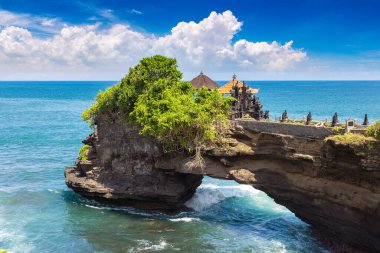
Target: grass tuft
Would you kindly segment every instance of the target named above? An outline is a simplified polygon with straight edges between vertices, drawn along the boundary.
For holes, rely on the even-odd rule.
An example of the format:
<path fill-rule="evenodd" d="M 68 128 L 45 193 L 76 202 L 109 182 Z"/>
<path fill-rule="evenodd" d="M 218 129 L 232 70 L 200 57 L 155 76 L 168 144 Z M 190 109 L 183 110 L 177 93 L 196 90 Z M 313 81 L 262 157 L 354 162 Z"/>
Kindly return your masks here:
<path fill-rule="evenodd" d="M 376 140 L 374 139 L 376 138 L 365 136 L 360 134 L 350 133 L 346 133 L 344 134 L 336 135 L 328 137 L 324 140 L 331 140 L 337 143 L 342 144 L 347 144 L 362 145 L 370 143 Z"/>
<path fill-rule="evenodd" d="M 380 140 L 380 121 L 378 121 L 374 123 L 368 127 L 365 133 L 366 136 L 372 137 L 378 140 Z"/>

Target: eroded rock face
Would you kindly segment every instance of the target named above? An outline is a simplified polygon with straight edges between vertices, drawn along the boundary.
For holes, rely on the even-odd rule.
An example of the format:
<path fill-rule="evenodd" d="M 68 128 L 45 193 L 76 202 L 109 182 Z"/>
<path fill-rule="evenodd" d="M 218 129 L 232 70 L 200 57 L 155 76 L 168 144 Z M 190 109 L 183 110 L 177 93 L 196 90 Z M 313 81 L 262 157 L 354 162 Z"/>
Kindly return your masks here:
<path fill-rule="evenodd" d="M 233 157 L 228 149 L 222 150 L 210 151 L 209 155 L 215 165 L 209 165 L 210 170 L 214 166 L 219 167 L 221 162 L 215 164 L 215 158 L 223 159 L 228 161 L 230 170 L 226 176 L 234 178 L 238 182 L 249 184 L 265 192 L 278 203 L 284 205 L 301 219 L 315 228 L 322 234 L 330 238 L 336 238 L 345 243 L 369 252 L 380 252 L 380 144 L 376 142 L 369 145 L 355 145 L 337 144 L 332 141 L 326 141 L 319 139 L 298 138 L 284 135 L 241 131 L 234 136 L 239 143 L 252 147 L 252 152 L 233 152 Z"/>
<path fill-rule="evenodd" d="M 97 129 L 85 142 L 91 146 L 87 161 L 77 161 L 76 166 L 67 168 L 65 172 L 67 185 L 82 195 L 114 203 L 126 204 L 148 209 L 178 209 L 194 192 L 201 182 L 204 173 L 212 177 L 231 180 L 250 185 L 265 192 L 278 203 L 285 206 L 301 219 L 311 225 L 322 234 L 368 252 L 380 252 L 380 142 L 375 142 L 364 146 L 340 144 L 322 139 L 251 131 L 239 126 L 233 129 L 225 146 L 207 150 L 204 156 L 206 163 L 206 171 L 196 170 L 188 171 L 184 165 L 189 156 L 184 153 L 164 153 L 155 139 L 139 136 L 137 127 L 127 126 L 118 120 L 110 121 L 98 120 Z"/>
<path fill-rule="evenodd" d="M 347 252 L 340 243 L 352 246 L 356 249 L 360 249 L 366 252 L 380 252 L 380 142 L 374 142 L 369 145 L 356 145 L 338 144 L 332 141 L 278 134 L 251 132 L 239 127 L 234 130 L 227 147 L 217 148 L 207 151 L 206 156 L 207 163 L 205 173 L 210 176 L 225 179 L 233 179 L 239 183 L 248 184 L 265 192 L 278 203 L 286 207 L 302 220 L 311 225 L 324 237 L 338 242 L 338 252 Z M 158 167 L 165 168 L 170 168 L 168 158 L 157 163 Z M 183 165 L 176 163 L 175 170 L 182 171 Z M 180 161 L 183 159 L 173 158 Z"/>
<path fill-rule="evenodd" d="M 172 170 L 160 170 L 155 168 L 154 162 L 157 157 L 162 157 L 163 153 L 161 147 L 153 138 L 138 136 L 138 128 L 126 125 L 117 119 L 110 121 L 98 119 L 97 129 L 86 139 L 83 142 L 91 147 L 88 153 L 88 161 L 83 161 L 77 160 L 74 167 L 67 167 L 65 171 L 66 183 L 70 187 L 76 192 L 86 197 L 114 204 L 119 204 L 132 206 L 144 209 L 167 210 L 174 211 L 180 208 L 194 193 L 196 189 L 201 183 L 203 176 L 199 175 L 178 173 Z"/>

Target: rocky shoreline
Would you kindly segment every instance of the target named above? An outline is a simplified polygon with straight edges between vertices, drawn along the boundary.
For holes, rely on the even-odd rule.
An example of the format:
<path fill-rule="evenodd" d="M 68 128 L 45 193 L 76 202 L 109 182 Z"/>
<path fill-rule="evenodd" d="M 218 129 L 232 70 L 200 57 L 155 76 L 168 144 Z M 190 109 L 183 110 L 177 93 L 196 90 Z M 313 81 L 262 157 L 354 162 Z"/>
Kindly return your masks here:
<path fill-rule="evenodd" d="M 343 243 L 368 252 L 380 252 L 380 170 L 380 143 L 375 142 L 370 145 L 349 145 L 321 139 L 295 136 L 276 133 L 257 132 L 238 126 L 231 130 L 231 136 L 225 146 L 208 150 L 204 154 L 206 165 L 205 174 L 217 178 L 235 180 L 240 183 L 248 184 L 265 192 L 278 203 L 285 206 L 301 219 L 309 224 L 327 238 L 335 238 Z M 83 196 L 114 204 L 124 204 L 140 208 L 171 211 L 180 210 L 184 202 L 190 198 L 201 183 L 203 174 L 200 170 L 188 171 L 184 165 L 189 157 L 186 153 L 164 153 L 160 144 L 152 138 L 140 136 L 137 127 L 128 125 L 115 118 L 111 121 L 98 118 L 96 131 L 83 142 L 90 146 L 87 161 L 77 160 L 75 166 L 66 168 L 65 173 L 67 185 Z"/>

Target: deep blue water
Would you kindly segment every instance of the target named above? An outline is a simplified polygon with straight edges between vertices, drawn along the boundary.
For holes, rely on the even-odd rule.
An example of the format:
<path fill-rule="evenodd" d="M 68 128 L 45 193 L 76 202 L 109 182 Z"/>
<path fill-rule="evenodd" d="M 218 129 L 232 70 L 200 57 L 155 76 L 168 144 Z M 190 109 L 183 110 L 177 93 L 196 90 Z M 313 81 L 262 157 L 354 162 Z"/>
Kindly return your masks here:
<path fill-rule="evenodd" d="M 82 198 L 67 188 L 64 182 L 63 169 L 68 165 L 72 165 L 82 141 L 91 131 L 81 119 L 80 114 L 93 100 L 98 91 L 105 88 L 115 82 L 0 82 L 0 248 L 13 252 L 213 252 L 326 252 L 312 234 L 309 226 L 301 221 L 285 208 L 276 204 L 263 193 L 248 186 L 239 185 L 233 182 L 206 178 L 194 197 L 186 204 L 195 210 L 174 216 L 140 212 L 129 208 L 122 209 L 110 208 Z M 272 117 L 280 115 L 287 108 L 290 117 L 302 118 L 310 110 L 315 118 L 330 118 L 336 110 L 342 119 L 348 117 L 362 119 L 364 113 L 368 113 L 371 121 L 380 118 L 380 82 L 254 82 L 252 86 L 261 88 L 259 94 L 265 109 L 270 109 Z"/>
<path fill-rule="evenodd" d="M 339 120 L 343 122 L 348 118 L 355 119 L 361 122 L 364 120 L 364 114 L 368 114 L 370 121 L 380 120 L 380 81 L 254 81 L 256 82 L 249 81 L 247 82 L 250 87 L 261 89 L 257 95 L 262 103 L 264 110 L 270 110 L 270 116 L 278 119 L 284 110 L 287 110 L 289 118 L 296 118 L 301 119 L 307 116 L 309 110 L 312 114 L 313 118 L 323 120 L 327 118 L 330 122 L 335 111 L 339 116 Z M 226 82 L 220 81 L 219 84 L 223 84 Z"/>

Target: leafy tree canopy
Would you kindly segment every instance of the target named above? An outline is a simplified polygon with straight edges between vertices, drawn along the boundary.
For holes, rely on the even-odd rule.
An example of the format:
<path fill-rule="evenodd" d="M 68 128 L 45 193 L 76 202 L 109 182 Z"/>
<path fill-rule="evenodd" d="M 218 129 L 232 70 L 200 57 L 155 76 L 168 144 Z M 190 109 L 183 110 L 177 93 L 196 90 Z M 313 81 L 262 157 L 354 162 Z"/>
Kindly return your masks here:
<path fill-rule="evenodd" d="M 201 151 L 204 147 L 220 141 L 228 129 L 228 119 L 230 104 L 230 99 L 222 96 L 216 89 L 210 91 L 206 88 L 194 89 L 190 83 L 181 81 L 182 74 L 177 68 L 176 60 L 158 55 L 142 59 L 139 64 L 129 70 L 129 74 L 124 77 L 119 84 L 111 87 L 97 95 L 95 103 L 82 114 L 83 119 L 93 125 L 97 115 L 111 116 L 117 113 L 125 120 L 133 124 L 139 124 L 141 128 L 140 134 L 153 136 L 162 142 L 166 150 L 172 150 L 185 149 L 191 152 L 195 150 L 195 158 L 188 163 L 189 167 L 204 167 Z"/>
<path fill-rule="evenodd" d="M 180 81 L 182 77 L 182 73 L 177 68 L 176 59 L 169 58 L 159 55 L 154 56 L 142 59 L 139 64 L 134 67 L 129 69 L 129 74 L 122 79 L 120 83 L 105 90 L 104 92 L 100 91 L 96 98 L 95 103 L 82 114 L 83 119 L 93 126 L 95 118 L 99 113 L 106 114 L 111 114 L 119 112 L 123 116 L 128 116 L 133 110 L 138 97 L 143 93 L 158 80 L 164 79 L 173 82 Z M 133 124 L 133 119 L 129 118 L 129 122 Z"/>

